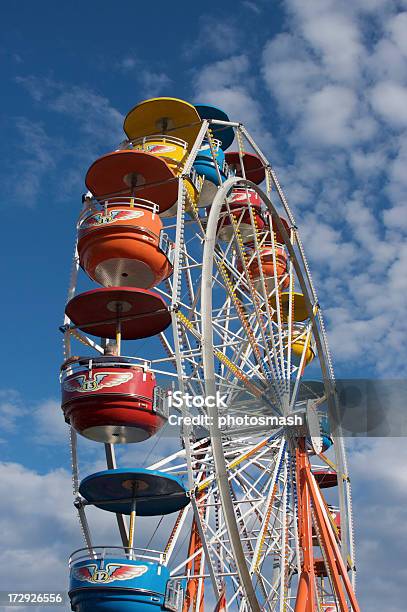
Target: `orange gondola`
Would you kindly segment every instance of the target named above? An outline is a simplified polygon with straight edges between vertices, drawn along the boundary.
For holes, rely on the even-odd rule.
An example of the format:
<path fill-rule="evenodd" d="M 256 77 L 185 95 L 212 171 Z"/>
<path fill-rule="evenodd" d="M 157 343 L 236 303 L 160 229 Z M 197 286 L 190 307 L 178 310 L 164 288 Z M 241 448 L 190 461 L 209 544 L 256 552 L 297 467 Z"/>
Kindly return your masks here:
<path fill-rule="evenodd" d="M 81 265 L 90 278 L 105 286 L 124 286 L 150 288 L 158 284 L 172 273 L 171 257 L 172 253 L 171 246 L 162 230 L 162 223 L 158 215 L 158 206 L 145 200 L 125 198 L 114 198 L 84 211 L 81 216 L 78 227 L 78 251 Z"/>
<path fill-rule="evenodd" d="M 246 259 L 248 263 L 248 268 L 254 284 L 258 291 L 262 291 L 262 283 L 261 270 L 262 272 L 267 294 L 270 294 L 275 288 L 274 261 L 272 245 L 265 243 L 259 248 L 260 266 L 256 250 L 251 246 L 246 249 Z M 282 245 L 276 247 L 275 259 L 276 263 L 276 275 L 279 288 L 287 288 L 289 284 L 289 279 L 287 275 L 287 257 L 284 249 Z M 242 272 L 244 267 L 240 260 L 237 266 L 239 272 Z"/>

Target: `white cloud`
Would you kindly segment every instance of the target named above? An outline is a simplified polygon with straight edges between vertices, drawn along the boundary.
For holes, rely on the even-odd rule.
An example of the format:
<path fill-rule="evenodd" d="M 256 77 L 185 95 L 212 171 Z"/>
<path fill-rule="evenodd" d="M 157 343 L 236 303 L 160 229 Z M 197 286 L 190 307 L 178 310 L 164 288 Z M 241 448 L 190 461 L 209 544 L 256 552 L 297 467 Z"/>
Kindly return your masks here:
<path fill-rule="evenodd" d="M 407 465 L 407 446 L 402 438 L 367 438 L 353 441 L 348 445 L 349 449 L 348 457 L 352 473 L 352 480 L 356 483 L 363 481 L 366 486 L 373 486 L 376 493 L 385 491 L 389 498 L 394 501 L 407 498 L 407 471 L 394 469 L 394 465 Z M 362 494 L 363 489 L 358 487 L 358 491 Z"/>
<path fill-rule="evenodd" d="M 67 443 L 69 432 L 69 426 L 65 423 L 60 401 L 49 399 L 36 406 L 33 413 L 33 417 L 35 425 L 35 430 L 34 434 L 38 444 L 57 444 L 63 442 Z"/>
<path fill-rule="evenodd" d="M 388 178 L 388 182 L 385 188 L 385 192 L 393 206 L 383 211 L 383 218 L 385 226 L 398 234 L 407 232 L 407 174 L 405 170 L 407 162 L 407 152 L 406 131 L 401 131 L 398 136 L 393 137 L 394 143 L 391 159 L 387 159 Z M 394 243 L 398 244 L 399 240 Z"/>
<path fill-rule="evenodd" d="M 68 590 L 68 557 L 74 550 L 84 546 L 78 519 L 73 504 L 71 477 L 65 470 L 57 469 L 44 474 L 28 469 L 17 463 L 0 463 L 0 527 L 2 536 L 0 588 L 4 590 L 43 590 L 47 591 Z M 93 510 L 89 512 L 91 523 L 91 531 L 96 545 L 113 545 L 119 543 L 114 515 Z"/>
<path fill-rule="evenodd" d="M 86 88 L 36 76 L 16 77 L 15 81 L 26 90 L 34 102 L 34 110 L 38 109 L 42 120 L 29 119 L 25 117 L 14 118 L 16 130 L 14 140 L 10 142 L 10 155 L 2 171 L 3 188 L 8 197 L 25 206 L 36 206 L 41 189 L 46 189 L 48 197 L 58 201 L 70 198 L 73 190 L 80 193 L 83 188 L 83 180 L 84 168 L 100 155 L 101 151 L 113 147 L 124 138 L 121 128 L 123 118 L 120 112 L 112 106 L 107 98 L 91 90 Z M 53 114 L 58 114 L 63 121 L 54 122 Z M 61 176 L 65 177 L 61 190 Z"/>
<path fill-rule="evenodd" d="M 15 117 L 16 135 L 15 148 L 19 156 L 16 162 L 6 161 L 6 170 L 4 174 L 3 187 L 8 197 L 13 196 L 17 202 L 29 207 L 33 207 L 43 186 L 43 182 L 46 176 L 55 169 L 57 162 L 64 153 L 64 146 L 59 139 L 52 138 L 47 132 L 43 124 L 39 122 L 31 121 L 24 117 Z"/>
<path fill-rule="evenodd" d="M 388 12 L 397 9 L 397 2 L 394 0 L 356 0 L 350 5 L 347 4 L 347 8 L 352 11 L 354 7 L 355 12 L 359 13 L 363 15 L 366 13 L 371 13 L 374 15 L 384 16 Z"/>
<path fill-rule="evenodd" d="M 242 37 L 241 28 L 235 25 L 233 16 L 227 21 L 220 19 L 219 17 L 205 16 L 200 18 L 198 26 L 198 32 L 193 42 L 189 41 L 184 48 L 184 56 L 192 59 L 196 57 L 203 51 L 209 56 L 220 56 L 224 57 L 237 52 L 241 46 Z"/>
<path fill-rule="evenodd" d="M 147 70 L 142 70 L 139 74 L 139 78 L 143 93 L 147 98 L 151 97 L 155 97 L 160 94 L 165 93 L 166 90 L 172 82 L 168 75 L 162 72 L 155 72 Z"/>
<path fill-rule="evenodd" d="M 329 0 L 285 0 L 287 14 L 286 31 L 278 34 L 265 44 L 262 60 L 262 77 L 278 113 L 275 119 L 282 127 L 285 149 L 277 170 L 294 211 L 300 210 L 297 220 L 321 302 L 325 307 L 335 363 L 345 367 L 358 360 L 367 367 L 384 375 L 394 371 L 395 359 L 399 364 L 397 376 L 404 375 L 407 355 L 398 340 L 405 332 L 404 266 L 406 262 L 401 233 L 407 229 L 407 187 L 405 133 L 407 118 L 407 63 L 404 32 L 406 14 L 398 11 L 396 4 L 379 1 L 346 3 Z"/>
<path fill-rule="evenodd" d="M 364 248 L 363 255 L 370 255 L 372 264 L 377 259 L 380 263 L 383 270 L 394 258 L 394 250 L 392 245 L 380 240 L 380 221 L 371 209 L 362 202 L 362 195 L 355 192 L 353 199 L 344 205 L 344 211 L 346 215 L 346 220 L 349 226 L 354 240 Z"/>
<path fill-rule="evenodd" d="M 130 55 L 128 55 L 124 57 L 117 63 L 118 68 L 123 71 L 126 72 L 133 70 L 139 64 L 139 60 L 135 57 Z"/>
<path fill-rule="evenodd" d="M 354 511 L 357 551 L 357 567 L 358 571 L 357 588 L 360 606 L 370 612 L 380 612 L 384 607 L 392 612 L 400 612 L 400 602 L 404 599 L 406 578 L 404 560 L 407 535 L 407 490 L 406 472 L 399 466 L 406 466 L 407 460 L 405 438 L 370 438 L 351 441 L 348 445 L 349 451 L 349 463 L 354 495 Z"/>
<path fill-rule="evenodd" d="M 350 152 L 350 162 L 352 169 L 357 176 L 364 179 L 376 176 L 382 172 L 386 158 L 386 152 L 382 150 L 364 151 L 362 147 L 361 149 L 357 149 Z"/>
<path fill-rule="evenodd" d="M 255 83 L 251 75 L 252 68 L 247 55 L 241 54 L 206 65 L 196 74 L 193 85 L 195 102 L 212 104 L 221 108 L 229 115 L 231 121 L 243 122 L 260 146 L 272 147 L 272 138 L 269 125 L 265 121 L 261 106 L 252 93 L 255 88 Z"/>
<path fill-rule="evenodd" d="M 331 75 L 332 81 L 345 81 L 357 77 L 360 70 L 360 60 L 364 51 L 360 41 L 360 34 L 357 23 L 347 16 L 333 10 L 331 5 L 328 10 L 317 14 L 313 13 L 303 24 L 303 33 L 304 37 L 316 52 L 320 54 L 324 66 Z"/>
<path fill-rule="evenodd" d="M 42 107 L 56 112 L 71 118 L 82 133 L 100 143 L 116 142 L 120 140 L 123 116 L 117 109 L 113 107 L 108 99 L 92 90 L 81 86 L 68 84 L 47 78 L 33 76 L 16 77 L 16 82 L 24 87 L 37 102 L 41 102 Z"/>
<path fill-rule="evenodd" d="M 332 272 L 336 270 L 343 270 L 349 267 L 353 263 L 356 258 L 357 252 L 354 244 L 346 239 L 339 231 L 334 229 L 328 225 L 316 220 L 315 215 L 309 215 L 302 220 L 301 227 L 301 232 L 302 238 L 307 246 L 307 253 L 312 261 L 324 262 L 326 272 Z"/>
<path fill-rule="evenodd" d="M 72 497 L 71 478 L 65 470 L 59 469 L 52 471 L 45 475 L 41 475 L 16 463 L 2 463 L 0 467 L 0 515 L 3 528 L 3 547 L 30 548 L 50 542 L 53 537 L 57 539 L 63 535 L 74 535 L 74 513 L 72 509 Z M 20 525 L 20 529 L 13 529 L 10 525 Z M 51 525 L 55 526 L 55 533 L 51 535 Z M 13 495 L 7 495 L 11 490 Z"/>
<path fill-rule="evenodd" d="M 374 86 L 371 93 L 371 103 L 374 110 L 386 121 L 393 127 L 407 127 L 407 88 L 394 82 L 389 81 L 385 81 Z"/>
<path fill-rule="evenodd" d="M 258 4 L 249 0 L 243 0 L 242 5 L 243 6 L 247 8 L 257 14 L 259 14 L 261 13 L 261 9 Z"/>
<path fill-rule="evenodd" d="M 139 59 L 132 55 L 125 55 L 115 66 L 129 77 L 132 77 L 138 84 L 141 91 L 141 95 L 146 98 L 155 97 L 161 94 L 165 94 L 165 90 L 172 84 L 172 80 L 165 72 L 158 70 L 154 70 L 147 66 Z"/>
<path fill-rule="evenodd" d="M 313 90 L 318 90 L 322 85 L 323 81 L 319 67 L 307 53 L 304 42 L 295 35 L 290 33 L 280 33 L 266 44 L 263 52 L 262 65 L 262 74 L 268 88 L 279 104 L 281 112 L 288 113 L 293 116 L 297 116 L 301 114 L 307 101 L 309 92 Z"/>
<path fill-rule="evenodd" d="M 67 446 L 69 435 L 69 430 L 68 426 L 65 422 L 60 401 L 51 398 L 41 401 L 36 402 L 25 400 L 18 391 L 11 389 L 0 389 L 0 427 L 3 433 L 11 434 L 21 428 L 23 421 L 25 426 L 29 428 L 30 436 L 34 443 L 40 445 L 61 445 L 61 443 Z M 84 450 L 87 455 L 95 449 L 94 445 L 85 446 Z"/>
<path fill-rule="evenodd" d="M 403 54 L 405 56 L 407 56 L 407 41 L 406 37 L 407 23 L 407 12 L 402 12 L 395 15 L 387 22 L 387 28 L 390 33 L 391 38 Z"/>
<path fill-rule="evenodd" d="M 385 224 L 390 228 L 397 230 L 403 229 L 405 233 L 407 230 L 407 211 L 405 203 L 394 206 L 384 211 L 383 215 Z"/>
<path fill-rule="evenodd" d="M 11 389 L 0 389 L 0 427 L 3 432 L 9 434 L 15 432 L 21 425 L 24 419 L 25 425 L 29 427 L 31 439 L 37 444 L 42 445 L 67 443 L 69 432 L 67 424 L 65 423 L 61 407 L 60 401 L 49 399 L 38 402 L 28 401 L 24 399 L 18 391 Z"/>
<path fill-rule="evenodd" d="M 200 69 L 195 78 L 195 87 L 199 93 L 203 91 L 229 87 L 234 86 L 241 82 L 246 75 L 249 68 L 249 60 L 246 55 L 242 54 L 206 65 Z"/>
<path fill-rule="evenodd" d="M 24 407 L 22 399 L 19 393 L 12 389 L 4 389 L 0 391 L 0 428 L 3 434 L 5 433 L 9 433 L 15 430 L 17 420 L 27 412 L 26 408 Z"/>
<path fill-rule="evenodd" d="M 367 57 L 367 66 L 373 81 L 377 81 L 377 79 L 392 80 L 403 83 L 405 76 L 404 58 L 398 47 L 393 41 L 386 37 L 382 37 L 377 43 L 372 53 L 368 59 Z"/>
<path fill-rule="evenodd" d="M 319 91 L 314 93 L 309 96 L 305 107 L 301 129 L 300 137 L 311 144 L 315 143 L 321 146 L 344 146 L 348 145 L 353 141 L 354 133 L 351 123 L 356 107 L 356 96 L 352 90 L 343 86 L 327 85 Z"/>

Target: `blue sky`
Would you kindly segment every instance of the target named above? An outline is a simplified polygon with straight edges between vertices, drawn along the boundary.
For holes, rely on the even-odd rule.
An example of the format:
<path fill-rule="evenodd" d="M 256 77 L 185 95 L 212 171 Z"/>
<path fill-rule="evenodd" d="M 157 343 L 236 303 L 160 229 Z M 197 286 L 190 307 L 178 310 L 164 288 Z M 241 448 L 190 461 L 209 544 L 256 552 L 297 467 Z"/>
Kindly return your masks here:
<path fill-rule="evenodd" d="M 6 504 L 1 494 L 1 521 L 7 534 L 23 524 L 19 537 L 7 538 L 2 556 L 8 565 L 7 581 L 19 586 L 19 568 L 33 552 L 47 554 L 50 575 L 59 585 L 64 578 L 64 560 L 78 533 L 70 505 L 66 433 L 58 405 L 58 370 L 61 360 L 60 325 L 65 297 L 84 174 L 91 161 L 122 139 L 122 116 L 141 99 L 163 94 L 224 107 L 232 119 L 244 122 L 275 166 L 297 220 L 327 320 L 329 337 L 337 372 L 343 376 L 405 377 L 406 232 L 407 150 L 407 2 L 388 0 L 315 0 L 251 1 L 214 3 L 112 2 L 94 0 L 84 3 L 6 3 L 2 9 L 2 39 L 0 51 L 2 93 L 0 174 L 2 190 L 3 359 L 0 410 L 2 464 L 0 482 L 5 491 L 16 490 Z M 404 440 L 371 440 L 353 447 L 350 458 L 354 479 L 362 609 L 400 611 L 405 579 L 400 566 L 406 535 L 406 481 L 394 466 L 406 466 Z M 39 582 L 35 568 L 29 571 L 30 586 Z M 29 503 L 21 508 L 22 490 Z M 94 451 L 89 447 L 87 456 L 92 464 Z"/>

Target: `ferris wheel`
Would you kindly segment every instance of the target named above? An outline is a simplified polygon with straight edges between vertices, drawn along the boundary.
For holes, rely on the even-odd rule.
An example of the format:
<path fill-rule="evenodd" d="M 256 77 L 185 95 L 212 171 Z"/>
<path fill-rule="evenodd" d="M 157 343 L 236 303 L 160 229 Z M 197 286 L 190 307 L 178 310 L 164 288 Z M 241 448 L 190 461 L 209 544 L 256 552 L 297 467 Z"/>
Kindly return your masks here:
<path fill-rule="evenodd" d="M 231 122 L 221 109 L 170 98 L 158 98 L 138 103 L 124 119 L 125 140 L 115 150 L 97 159 L 87 171 L 85 182 L 88 189 L 78 221 L 76 244 L 64 321 L 64 362 L 61 367 L 62 409 L 70 431 L 74 498 L 86 547 L 74 552 L 69 559 L 71 608 L 78 612 L 238 610 L 242 612 L 268 610 L 305 612 L 359 610 L 355 595 L 355 563 L 350 482 L 342 437 L 331 434 L 329 415 L 338 410 L 334 376 L 321 311 L 296 224 L 272 167 L 242 123 Z M 85 437 L 105 447 L 106 470 L 79 475 L 80 441 Z M 141 449 L 153 439 L 159 459 L 150 465 L 119 465 L 115 450 L 131 443 Z M 88 506 L 113 514 L 118 526 L 118 542 L 100 542 L 88 519 Z M 170 455 L 163 450 L 169 429 L 179 432 L 177 447 Z M 100 286 L 84 291 L 76 290 L 86 277 Z"/>

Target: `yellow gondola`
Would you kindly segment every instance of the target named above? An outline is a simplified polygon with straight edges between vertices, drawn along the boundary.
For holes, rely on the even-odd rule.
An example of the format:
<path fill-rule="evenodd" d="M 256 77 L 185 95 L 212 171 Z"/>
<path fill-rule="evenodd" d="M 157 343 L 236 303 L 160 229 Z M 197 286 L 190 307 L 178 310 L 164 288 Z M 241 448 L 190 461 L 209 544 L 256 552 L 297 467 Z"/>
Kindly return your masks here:
<path fill-rule="evenodd" d="M 201 124 L 201 119 L 195 107 L 187 102 L 179 99 L 166 97 L 160 97 L 143 101 L 134 107 L 126 116 L 123 127 L 125 132 L 130 140 L 156 135 L 164 136 L 166 135 L 183 140 L 187 143 L 189 150 L 193 145 L 199 132 Z"/>
<path fill-rule="evenodd" d="M 305 348 L 306 339 L 306 333 L 304 329 L 293 328 L 291 348 L 293 363 L 299 367 L 301 360 L 305 347 L 304 367 L 312 362 L 315 356 L 314 348 L 313 347 L 312 342 L 308 342 Z"/>
<path fill-rule="evenodd" d="M 308 312 L 304 295 L 298 292 L 293 292 L 292 295 L 293 312 L 292 319 L 293 322 L 300 322 L 309 318 Z M 288 314 L 290 301 L 289 300 L 290 292 L 284 292 L 280 294 L 280 304 L 282 320 L 286 323 L 288 320 Z M 270 304 L 274 310 L 276 308 L 276 302 L 274 294 L 270 299 Z M 273 314 L 273 318 L 276 318 L 277 314 Z"/>

